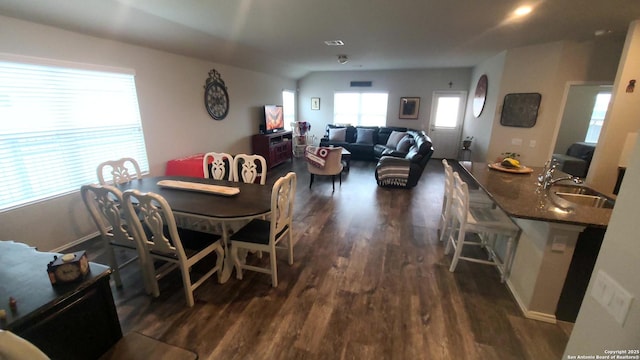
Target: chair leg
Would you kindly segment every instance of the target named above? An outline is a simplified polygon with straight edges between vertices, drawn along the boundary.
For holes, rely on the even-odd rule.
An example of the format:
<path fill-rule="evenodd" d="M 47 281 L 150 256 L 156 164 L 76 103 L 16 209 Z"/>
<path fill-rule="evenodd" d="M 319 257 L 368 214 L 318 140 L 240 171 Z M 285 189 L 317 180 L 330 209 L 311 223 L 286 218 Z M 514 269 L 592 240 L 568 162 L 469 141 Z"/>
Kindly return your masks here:
<path fill-rule="evenodd" d="M 191 280 L 189 272 L 190 269 L 183 264 L 181 262 L 180 267 L 183 283 L 184 291 L 186 299 L 187 305 L 189 307 L 193 307 L 194 303 L 193 291 L 191 283 Z"/>
<path fill-rule="evenodd" d="M 310 188 L 310 190 L 313 183 L 314 179 L 314 175 L 312 172 L 310 175 L 310 179 L 309 188 Z"/>
<path fill-rule="evenodd" d="M 464 238 L 466 234 L 463 228 L 461 227 L 460 227 L 457 238 L 456 245 L 451 265 L 449 269 L 450 272 L 454 272 L 460 257 L 463 248 L 464 242 Z"/>
<path fill-rule="evenodd" d="M 288 242 L 289 260 L 289 265 L 293 265 L 293 245 L 292 240 L 293 242 L 293 236 L 291 231 L 290 229 L 288 234 L 289 238 Z M 289 228 L 291 229 L 291 227 Z"/>
<path fill-rule="evenodd" d="M 122 282 L 119 268 L 115 255 L 113 248 L 113 247 L 107 245 L 108 261 L 110 266 L 113 270 L 113 278 L 117 288 L 121 288 L 122 286 Z"/>
<path fill-rule="evenodd" d="M 278 286 L 277 271 L 276 254 L 276 249 L 272 248 L 270 252 L 270 262 L 272 278 L 272 284 L 273 288 Z"/>
<path fill-rule="evenodd" d="M 341 176 L 342 172 L 341 172 L 338 174 L 339 178 L 339 183 L 341 187 Z"/>
<path fill-rule="evenodd" d="M 332 175 L 332 188 L 334 192 L 335 190 L 335 175 Z"/>

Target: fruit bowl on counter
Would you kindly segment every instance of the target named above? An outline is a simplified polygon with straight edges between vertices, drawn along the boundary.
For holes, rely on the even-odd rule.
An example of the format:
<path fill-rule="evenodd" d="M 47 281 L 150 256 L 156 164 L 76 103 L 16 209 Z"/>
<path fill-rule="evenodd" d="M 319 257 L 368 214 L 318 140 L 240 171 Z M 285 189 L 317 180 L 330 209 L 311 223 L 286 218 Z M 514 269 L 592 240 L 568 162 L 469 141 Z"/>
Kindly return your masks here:
<path fill-rule="evenodd" d="M 489 168 L 500 171 L 512 173 L 524 174 L 533 172 L 533 169 L 530 168 L 523 165 L 516 159 L 513 156 L 514 155 L 518 156 L 519 154 L 507 153 L 512 156 L 508 156 L 502 159 L 501 161 L 489 164 Z"/>

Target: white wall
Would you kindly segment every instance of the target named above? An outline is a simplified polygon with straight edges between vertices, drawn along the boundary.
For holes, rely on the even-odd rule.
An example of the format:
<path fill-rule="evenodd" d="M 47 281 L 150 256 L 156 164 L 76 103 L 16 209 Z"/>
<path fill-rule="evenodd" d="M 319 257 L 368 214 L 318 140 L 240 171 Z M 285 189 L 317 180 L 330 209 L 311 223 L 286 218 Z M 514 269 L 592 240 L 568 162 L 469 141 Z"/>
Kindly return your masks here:
<path fill-rule="evenodd" d="M 431 108 L 432 95 L 435 90 L 457 90 L 468 91 L 471 72 L 471 68 L 404 70 L 320 72 L 311 73 L 298 81 L 298 121 L 310 121 L 312 126 L 311 133 L 319 138 L 324 136 L 326 125 L 333 122 L 333 99 L 334 93 L 347 91 L 358 92 L 389 92 L 388 105 L 387 126 L 396 126 L 427 130 Z M 401 97 L 420 97 L 419 120 L 414 120 L 399 119 L 399 106 Z M 350 87 L 350 81 L 372 81 L 372 87 Z M 311 97 L 321 97 L 320 110 L 310 110 Z"/>
<path fill-rule="evenodd" d="M 488 73 L 490 88 L 492 83 L 499 81 L 497 92 L 488 96 L 485 111 L 493 106 L 494 112 L 481 115 L 480 119 L 475 119 L 468 110 L 463 132 L 465 136 L 479 134 L 481 140 L 473 144 L 474 160 L 491 162 L 503 152 L 518 152 L 523 163 L 530 166 L 540 166 L 551 156 L 561 118 L 560 114 L 565 84 L 572 81 L 610 81 L 614 78 L 620 51 L 622 44 L 619 39 L 606 39 L 597 41 L 581 43 L 559 42 L 531 46 L 507 50 L 505 55 L 493 57 L 478 65 L 474 71 L 474 78 L 478 77 L 484 72 Z M 500 120 L 504 95 L 511 93 L 528 93 L 534 91 L 543 95 L 536 124 L 531 128 L 507 127 L 500 124 Z M 488 145 L 482 140 L 486 136 L 486 128 L 492 128 Z M 522 145 L 512 145 L 512 139 L 521 139 Z M 488 116 L 492 116 L 490 125 L 486 124 Z M 475 90 L 475 83 L 472 82 L 470 92 Z M 536 146 L 530 146 L 533 140 Z"/>
<path fill-rule="evenodd" d="M 295 89 L 294 80 L 251 71 L 108 40 L 102 39 L 23 21 L 0 16 L 0 52 L 21 55 L 134 69 L 136 73 L 136 82 L 151 174 L 163 175 L 167 159 L 214 150 L 234 153 L 251 152 L 250 137 L 258 131 L 261 104 L 282 103 L 282 89 Z M 0 239 L 25 242 L 44 251 L 51 250 L 91 234 L 95 230 L 77 193 L 9 211 L 0 213 Z M 205 82 L 212 67 L 219 71 L 228 88 L 230 99 L 230 112 L 225 120 L 214 121 L 205 110 L 203 96 Z M 105 160 L 109 158 L 109 154 L 105 154 Z"/>
<path fill-rule="evenodd" d="M 615 79 L 610 108 L 606 116 L 604 124 L 587 178 L 587 183 L 604 192 L 612 192 L 615 185 L 619 158 L 628 133 L 640 130 L 640 83 L 636 83 L 635 91 L 630 93 L 625 92 L 629 81 L 633 79 L 640 82 L 640 20 L 637 20 L 630 25 L 617 74 Z"/>
<path fill-rule="evenodd" d="M 637 185 L 640 184 L 640 140 L 636 144 L 611 217 L 589 285 L 570 338 L 565 351 L 565 358 L 569 355 L 605 355 L 604 350 L 621 350 L 638 349 L 640 342 L 640 281 L 638 277 L 640 270 L 640 246 L 639 242 L 640 226 L 638 219 L 638 205 L 640 201 L 640 190 Z M 630 311 L 623 326 L 618 324 L 610 314 L 590 295 L 596 275 L 602 270 L 635 297 L 632 301 Z"/>
<path fill-rule="evenodd" d="M 506 55 L 506 50 L 497 55 L 484 61 L 473 69 L 472 80 L 470 85 L 462 137 L 473 136 L 473 140 L 471 148 L 473 161 L 484 162 L 487 158 L 487 150 L 491 141 L 492 132 L 494 124 L 493 120 L 498 109 L 499 96 L 499 92 Z M 488 79 L 488 86 L 485 104 L 482 112 L 478 118 L 473 116 L 473 98 L 478 80 L 485 73 Z"/>
<path fill-rule="evenodd" d="M 639 242 L 640 224 L 638 220 L 638 205 L 640 201 L 640 139 L 635 145 L 600 251 L 593 274 L 603 271 L 634 296 L 625 324 L 619 325 L 610 314 L 594 299 L 590 295 L 595 277 L 592 277 L 565 352 L 565 358 L 569 355 L 604 355 L 604 350 L 637 350 L 640 343 L 640 281 L 638 277 L 640 270 L 640 246 Z M 609 111 L 619 117 L 625 114 L 635 121 L 639 121 L 640 105 L 640 90 L 636 88 L 635 92 L 626 94 L 626 87 L 629 79 L 640 79 L 640 20 L 631 24 L 614 87 L 614 92 L 617 96 Z M 623 146 L 615 142 L 621 133 L 626 136 L 625 122 L 619 125 L 617 121 L 610 123 L 604 145 L 600 148 Z M 608 151 L 597 150 L 602 158 Z M 614 167 L 616 162 L 610 161 Z"/>

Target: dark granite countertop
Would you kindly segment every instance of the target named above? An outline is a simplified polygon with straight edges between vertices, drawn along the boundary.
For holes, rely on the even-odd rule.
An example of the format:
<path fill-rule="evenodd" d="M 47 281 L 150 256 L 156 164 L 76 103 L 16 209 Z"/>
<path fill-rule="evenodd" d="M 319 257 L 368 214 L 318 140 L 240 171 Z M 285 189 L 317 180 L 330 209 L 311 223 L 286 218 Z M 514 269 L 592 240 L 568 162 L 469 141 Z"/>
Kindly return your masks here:
<path fill-rule="evenodd" d="M 564 202 L 548 191 L 537 192 L 537 175 L 542 172 L 542 167 L 534 167 L 532 173 L 526 174 L 516 174 L 490 169 L 487 163 L 460 162 L 459 167 L 468 173 L 461 172 L 461 177 L 469 182 L 469 176 L 495 201 L 497 205 L 512 217 L 577 225 L 604 227 L 608 225 L 612 209 L 590 207 Z M 554 178 L 567 175 L 557 170 Z"/>

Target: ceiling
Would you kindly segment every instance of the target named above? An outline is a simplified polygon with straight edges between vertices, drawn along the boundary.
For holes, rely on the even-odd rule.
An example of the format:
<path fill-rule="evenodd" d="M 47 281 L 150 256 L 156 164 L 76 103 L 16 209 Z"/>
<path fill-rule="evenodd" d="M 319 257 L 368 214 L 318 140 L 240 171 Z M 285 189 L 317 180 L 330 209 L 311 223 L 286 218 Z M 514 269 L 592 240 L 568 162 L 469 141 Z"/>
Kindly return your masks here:
<path fill-rule="evenodd" d="M 593 39 L 597 30 L 607 30 L 606 36 L 624 37 L 631 20 L 640 19 L 640 0 L 550 0 L 524 3 L 508 0 L 196 0 L 0 0 L 0 14 L 97 36 L 296 79 L 315 71 L 407 69 L 470 67 L 504 50 L 522 46 L 565 40 L 582 42 Z M 516 7 L 525 4 L 535 8 L 529 16 L 516 19 L 512 14 Z M 328 47 L 323 42 L 327 40 L 342 40 L 346 45 L 339 47 Z M 342 66 L 336 59 L 338 54 L 346 54 L 350 61 Z"/>

